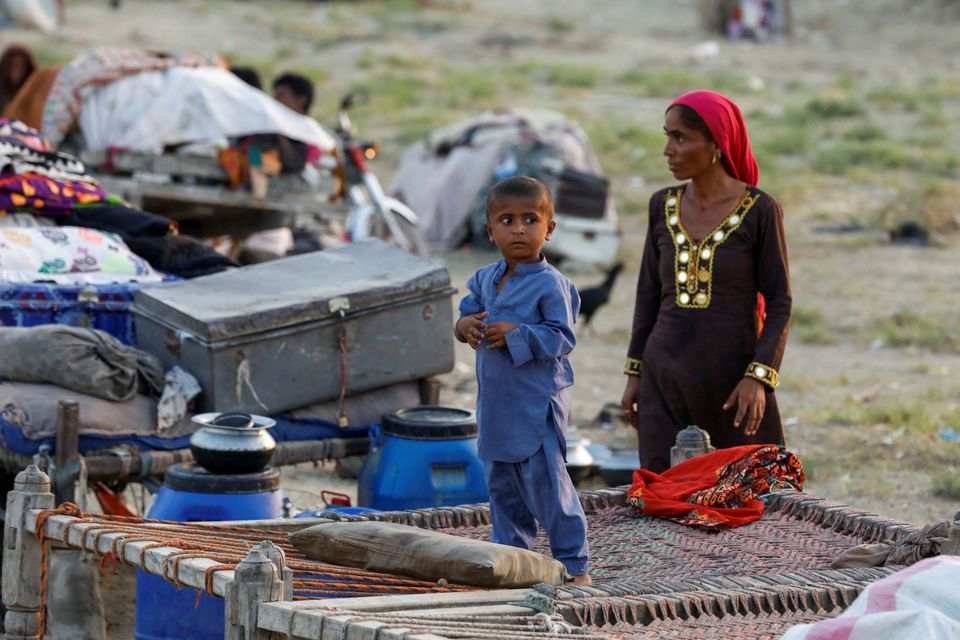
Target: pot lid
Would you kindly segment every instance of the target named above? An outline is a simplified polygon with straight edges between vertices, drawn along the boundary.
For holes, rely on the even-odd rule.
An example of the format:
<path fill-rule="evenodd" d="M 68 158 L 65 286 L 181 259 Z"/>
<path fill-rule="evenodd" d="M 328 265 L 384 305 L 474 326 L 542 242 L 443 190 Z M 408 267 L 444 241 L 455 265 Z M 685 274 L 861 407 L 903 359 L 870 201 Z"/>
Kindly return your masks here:
<path fill-rule="evenodd" d="M 704 448 L 710 446 L 710 437 L 708 432 L 695 425 L 690 425 L 679 432 L 676 438 L 676 446 L 683 447 L 691 447 Z"/>
<path fill-rule="evenodd" d="M 440 440 L 472 438 L 477 436 L 477 424 L 474 412 L 456 408 L 424 405 L 402 410 L 383 416 L 382 429 L 384 433 L 404 438 L 424 440 Z"/>
<path fill-rule="evenodd" d="M 193 422 L 202 426 L 237 431 L 246 431 L 272 428 L 276 424 L 275 420 L 265 416 L 235 412 L 210 412 L 195 415 L 191 418 Z"/>
<path fill-rule="evenodd" d="M 166 470 L 164 483 L 166 487 L 182 492 L 212 494 L 234 494 L 261 493 L 277 490 L 280 486 L 280 471 L 272 466 L 256 472 L 241 474 L 214 474 L 192 461 L 175 465 Z"/>

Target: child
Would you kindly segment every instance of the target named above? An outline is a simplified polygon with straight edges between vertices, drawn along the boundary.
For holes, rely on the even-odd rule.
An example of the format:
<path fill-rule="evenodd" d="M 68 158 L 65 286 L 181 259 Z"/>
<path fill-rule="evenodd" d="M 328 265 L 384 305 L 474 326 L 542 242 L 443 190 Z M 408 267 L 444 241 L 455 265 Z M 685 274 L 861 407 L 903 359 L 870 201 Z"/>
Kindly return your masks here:
<path fill-rule="evenodd" d="M 479 270 L 467 283 L 469 293 L 461 302 L 455 337 L 477 351 L 479 455 L 485 466 L 489 488 L 494 542 L 529 549 L 535 540 L 538 521 L 548 534 L 553 556 L 565 566 L 573 585 L 590 585 L 585 515 L 565 467 L 565 433 L 573 375 L 568 356 L 575 344 L 573 326 L 581 302 L 574 286 L 542 257 L 540 249 L 555 229 L 551 191 L 540 181 L 521 176 L 503 180 L 492 188 L 486 200 L 486 230 L 504 258 Z"/>

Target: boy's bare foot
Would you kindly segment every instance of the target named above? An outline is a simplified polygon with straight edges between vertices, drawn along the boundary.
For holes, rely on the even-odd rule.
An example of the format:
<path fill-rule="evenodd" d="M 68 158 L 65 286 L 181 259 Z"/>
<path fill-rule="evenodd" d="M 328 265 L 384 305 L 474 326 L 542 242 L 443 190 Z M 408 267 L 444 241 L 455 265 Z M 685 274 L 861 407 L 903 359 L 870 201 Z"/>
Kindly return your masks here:
<path fill-rule="evenodd" d="M 588 586 L 592 585 L 592 578 L 588 575 L 580 575 L 576 576 L 572 576 L 571 579 L 567 580 L 565 584 L 568 586 Z"/>

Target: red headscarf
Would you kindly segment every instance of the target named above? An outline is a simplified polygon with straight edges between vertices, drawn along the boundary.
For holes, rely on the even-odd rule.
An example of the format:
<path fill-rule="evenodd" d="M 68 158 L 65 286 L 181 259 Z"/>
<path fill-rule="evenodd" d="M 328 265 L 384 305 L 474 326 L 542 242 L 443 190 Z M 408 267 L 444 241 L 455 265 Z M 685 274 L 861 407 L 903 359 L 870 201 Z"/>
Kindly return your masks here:
<path fill-rule="evenodd" d="M 717 92 L 706 90 L 697 90 L 682 95 L 672 102 L 670 106 L 682 104 L 694 109 L 704 121 L 721 151 L 723 165 L 731 176 L 752 186 L 756 186 L 758 181 L 758 165 L 752 153 L 746 128 L 740 109 L 732 100 Z"/>

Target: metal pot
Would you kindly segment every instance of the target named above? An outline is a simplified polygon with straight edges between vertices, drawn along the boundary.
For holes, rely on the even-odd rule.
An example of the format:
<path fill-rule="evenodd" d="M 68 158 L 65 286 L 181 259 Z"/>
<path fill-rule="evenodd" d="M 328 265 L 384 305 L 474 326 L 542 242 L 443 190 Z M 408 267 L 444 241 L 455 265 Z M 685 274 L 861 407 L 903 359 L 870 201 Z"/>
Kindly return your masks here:
<path fill-rule="evenodd" d="M 267 417 L 236 412 L 222 413 L 202 413 L 192 417 L 192 421 L 201 427 L 190 437 L 190 448 L 195 461 L 205 469 L 214 474 L 235 474 L 254 473 L 263 469 L 269 464 L 276 446 L 274 438 L 267 431 L 275 425 L 275 421 Z"/>
<path fill-rule="evenodd" d="M 590 440 L 583 438 L 566 438 L 566 468 L 571 479 L 575 483 L 581 481 L 588 477 L 594 471 L 594 459 L 587 449 L 590 444 Z"/>

